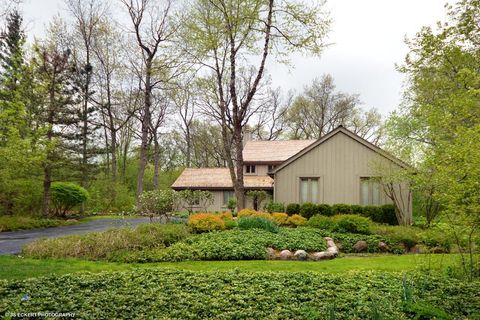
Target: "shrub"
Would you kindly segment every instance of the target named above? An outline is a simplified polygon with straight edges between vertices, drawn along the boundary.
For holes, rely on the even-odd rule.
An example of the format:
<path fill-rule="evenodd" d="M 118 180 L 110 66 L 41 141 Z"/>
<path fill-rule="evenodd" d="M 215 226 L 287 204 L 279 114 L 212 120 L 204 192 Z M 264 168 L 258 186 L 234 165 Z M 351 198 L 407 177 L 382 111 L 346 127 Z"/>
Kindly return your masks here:
<path fill-rule="evenodd" d="M 405 247 L 408 250 L 415 246 L 415 245 L 419 243 L 419 238 L 417 234 L 417 229 L 412 227 L 402 226 L 375 225 L 373 229 L 375 233 L 380 235 L 385 236 L 393 240 L 398 243 L 402 243 Z"/>
<path fill-rule="evenodd" d="M 271 220 L 260 217 L 250 216 L 252 217 L 243 217 L 238 219 L 237 224 L 240 229 L 262 229 L 270 232 L 277 233 L 279 229 L 277 225 L 272 221 Z"/>
<path fill-rule="evenodd" d="M 293 215 L 289 217 L 287 221 L 289 225 L 297 227 L 298 226 L 304 225 L 307 221 L 307 219 L 299 215 Z"/>
<path fill-rule="evenodd" d="M 273 218 L 271 214 L 267 212 L 256 212 L 256 213 L 251 216 L 254 217 L 258 217 L 269 220 L 273 220 Z"/>
<path fill-rule="evenodd" d="M 68 211 L 77 206 L 83 203 L 88 199 L 89 195 L 85 189 L 80 186 L 73 183 L 60 182 L 56 182 L 51 185 L 50 192 L 50 196 L 52 203 L 55 208 L 55 215 L 65 216 Z"/>
<path fill-rule="evenodd" d="M 227 207 L 233 214 L 237 206 L 237 199 L 235 198 L 229 198 L 227 203 Z"/>
<path fill-rule="evenodd" d="M 274 221 L 276 224 L 281 226 L 288 225 L 288 214 L 286 213 L 272 213 L 272 217 Z"/>
<path fill-rule="evenodd" d="M 264 210 L 270 213 L 275 212 L 285 212 L 285 206 L 283 203 L 279 203 L 271 201 L 265 205 Z"/>
<path fill-rule="evenodd" d="M 300 210 L 299 214 L 303 217 L 307 219 L 311 217 L 317 213 L 317 208 L 315 204 L 311 203 L 305 203 L 300 206 Z"/>
<path fill-rule="evenodd" d="M 245 217 L 254 215 L 257 211 L 252 209 L 243 209 L 239 211 L 237 215 L 239 217 Z"/>
<path fill-rule="evenodd" d="M 381 206 L 381 207 L 383 214 L 383 221 L 380 222 L 386 223 L 390 225 L 398 225 L 398 221 L 395 212 L 395 206 L 392 204 L 388 204 Z"/>
<path fill-rule="evenodd" d="M 365 207 L 360 205 L 350 205 L 351 214 L 362 215 Z"/>
<path fill-rule="evenodd" d="M 351 206 L 346 204 L 334 204 L 332 207 L 332 215 L 347 214 L 352 214 Z"/>
<path fill-rule="evenodd" d="M 163 248 L 183 239 L 189 235 L 188 229 L 185 225 L 177 224 L 165 224 L 152 223 L 137 226 L 136 228 L 117 228 L 99 232 L 94 232 L 47 239 L 41 239 L 27 244 L 22 251 L 26 256 L 38 258 L 67 258 L 71 257 L 80 258 L 84 258 L 92 260 L 110 258 L 122 252 L 127 251 L 133 252 L 147 249 L 158 248 Z"/>
<path fill-rule="evenodd" d="M 332 231 L 336 229 L 337 223 L 330 217 L 323 216 L 317 214 L 310 218 L 306 224 L 306 225 L 310 227 L 317 228 L 325 230 Z"/>
<path fill-rule="evenodd" d="M 181 191 L 177 192 L 177 197 L 182 208 L 186 209 L 190 214 L 194 211 L 194 208 L 198 206 L 204 210 L 210 205 L 214 203 L 213 193 L 207 191 L 186 189 Z"/>
<path fill-rule="evenodd" d="M 156 216 L 164 216 L 166 217 L 169 212 L 173 211 L 176 195 L 173 190 L 168 189 L 166 190 L 161 190 L 147 191 L 143 192 L 140 196 L 139 201 L 140 214 L 147 215 L 151 217 Z"/>
<path fill-rule="evenodd" d="M 207 232 L 217 230 L 223 230 L 226 228 L 224 219 L 220 215 L 205 213 L 197 213 L 199 214 L 194 214 L 189 217 L 187 224 L 191 231 L 196 233 Z"/>
<path fill-rule="evenodd" d="M 300 205 L 296 203 L 289 203 L 286 208 L 286 212 L 288 215 L 299 214 L 300 212 Z"/>
<path fill-rule="evenodd" d="M 371 234 L 371 223 L 370 219 L 356 215 L 338 215 L 333 217 L 332 216 L 332 220 L 336 222 L 336 225 L 334 231 L 346 233 L 370 234 Z"/>
<path fill-rule="evenodd" d="M 258 210 L 260 207 L 262 202 L 269 198 L 270 196 L 266 191 L 262 190 L 250 190 L 246 192 L 246 196 L 251 199 L 252 199 L 253 205 L 255 210 Z"/>
<path fill-rule="evenodd" d="M 381 207 L 377 206 L 367 206 L 363 207 L 363 212 L 360 214 L 362 215 L 369 218 L 373 221 L 379 223 L 384 223 L 383 211 Z"/>
<path fill-rule="evenodd" d="M 318 204 L 316 207 L 316 214 L 324 215 L 327 216 L 331 216 L 332 214 L 332 208 L 330 205 L 326 204 Z"/>

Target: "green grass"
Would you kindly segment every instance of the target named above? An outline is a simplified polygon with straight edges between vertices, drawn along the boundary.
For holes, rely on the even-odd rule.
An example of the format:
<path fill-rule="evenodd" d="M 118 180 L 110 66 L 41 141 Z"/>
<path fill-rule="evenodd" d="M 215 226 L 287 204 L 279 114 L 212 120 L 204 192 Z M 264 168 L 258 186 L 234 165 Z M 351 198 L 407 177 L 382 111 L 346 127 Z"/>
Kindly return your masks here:
<path fill-rule="evenodd" d="M 88 261 L 76 259 L 30 259 L 13 256 L 0 256 L 0 279 L 23 279 L 48 275 L 57 275 L 84 271 L 96 273 L 103 271 L 119 271 L 152 268 L 171 268 L 194 271 L 227 271 L 236 268 L 243 271 L 261 272 L 268 271 L 294 272 L 303 271 L 308 271 L 326 273 L 340 273 L 348 271 L 364 271 L 371 270 L 376 271 L 399 272 L 411 271 L 420 268 L 429 269 L 442 270 L 459 262 L 459 256 L 451 254 L 443 255 L 391 255 L 345 256 L 333 260 L 316 262 L 255 260 L 251 261 L 191 261 L 156 263 L 136 264 L 101 262 Z"/>

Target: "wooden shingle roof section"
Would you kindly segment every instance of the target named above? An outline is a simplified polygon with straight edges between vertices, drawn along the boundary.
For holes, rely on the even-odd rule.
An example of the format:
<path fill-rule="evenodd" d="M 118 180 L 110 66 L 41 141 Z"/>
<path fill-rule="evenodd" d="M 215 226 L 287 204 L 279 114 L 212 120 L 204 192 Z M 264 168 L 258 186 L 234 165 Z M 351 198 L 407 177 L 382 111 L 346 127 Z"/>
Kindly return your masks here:
<path fill-rule="evenodd" d="M 172 185 L 172 188 L 176 190 L 189 189 L 220 189 L 218 190 L 227 189 L 233 189 L 230 173 L 228 168 L 186 168 Z M 273 179 L 268 176 L 244 176 L 244 184 L 246 189 L 273 189 Z"/>
<path fill-rule="evenodd" d="M 316 141 L 317 140 L 286 140 L 282 141 L 250 141 L 246 142 L 243 152 L 244 163 L 273 164 L 279 164 L 293 156 Z"/>

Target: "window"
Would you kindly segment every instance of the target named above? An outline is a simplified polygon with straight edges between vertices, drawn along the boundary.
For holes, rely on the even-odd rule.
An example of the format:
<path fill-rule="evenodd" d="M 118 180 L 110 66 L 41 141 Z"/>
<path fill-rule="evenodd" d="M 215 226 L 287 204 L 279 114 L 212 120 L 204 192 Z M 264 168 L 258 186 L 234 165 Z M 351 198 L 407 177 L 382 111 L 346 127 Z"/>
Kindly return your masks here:
<path fill-rule="evenodd" d="M 235 198 L 235 196 L 234 191 L 224 191 L 223 194 L 223 205 L 227 206 L 226 205 L 228 204 L 228 200 L 231 198 Z"/>
<path fill-rule="evenodd" d="M 319 201 L 319 178 L 300 178 L 300 203 L 307 203 L 305 202 L 318 203 Z"/>
<path fill-rule="evenodd" d="M 249 174 L 254 174 L 256 171 L 256 166 L 254 165 L 246 165 L 246 173 Z"/>
<path fill-rule="evenodd" d="M 268 165 L 268 172 L 272 172 L 276 167 L 276 165 Z"/>
<path fill-rule="evenodd" d="M 360 199 L 362 205 L 382 205 L 381 192 L 381 186 L 379 180 L 375 178 L 368 177 L 364 177 L 360 179 Z"/>

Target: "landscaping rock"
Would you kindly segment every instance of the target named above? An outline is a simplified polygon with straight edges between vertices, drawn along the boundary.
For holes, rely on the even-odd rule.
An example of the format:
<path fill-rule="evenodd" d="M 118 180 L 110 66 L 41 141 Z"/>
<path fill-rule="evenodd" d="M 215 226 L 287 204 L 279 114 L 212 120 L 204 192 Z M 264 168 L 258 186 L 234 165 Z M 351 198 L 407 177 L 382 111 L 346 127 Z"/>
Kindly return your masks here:
<path fill-rule="evenodd" d="M 388 252 L 390 251 L 390 247 L 384 242 L 379 242 L 378 245 L 379 250 L 382 252 Z"/>
<path fill-rule="evenodd" d="M 320 252 L 317 252 L 313 253 L 311 257 L 312 257 L 313 260 L 327 260 L 335 258 L 335 256 L 331 253 L 324 251 Z"/>
<path fill-rule="evenodd" d="M 411 253 L 420 254 L 426 253 L 426 248 L 424 246 L 420 245 L 416 244 L 418 245 L 416 245 L 411 248 L 410 248 L 409 252 Z"/>
<path fill-rule="evenodd" d="M 308 255 L 306 251 L 304 250 L 298 250 L 294 253 L 294 257 L 298 260 L 306 260 Z"/>
<path fill-rule="evenodd" d="M 280 257 L 280 259 L 285 260 L 291 259 L 293 257 L 293 253 L 291 251 L 287 250 L 282 250 L 279 255 Z"/>
<path fill-rule="evenodd" d="M 434 254 L 441 253 L 447 253 L 447 252 L 444 248 L 437 246 L 430 249 L 431 254 L 432 253 L 436 253 Z"/>
<path fill-rule="evenodd" d="M 360 240 L 353 246 L 353 248 L 357 253 L 366 252 L 368 251 L 368 245 L 366 241 Z"/>
<path fill-rule="evenodd" d="M 268 260 L 269 259 L 275 259 L 276 257 L 276 251 L 272 248 L 270 247 L 266 249 L 267 253 Z"/>
<path fill-rule="evenodd" d="M 338 255 L 339 251 L 339 250 L 333 239 L 329 237 L 325 237 L 324 239 L 326 240 L 327 244 L 327 248 L 326 252 L 332 255 L 335 257 Z"/>

